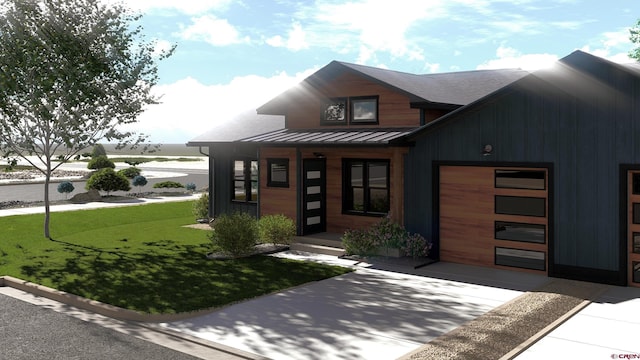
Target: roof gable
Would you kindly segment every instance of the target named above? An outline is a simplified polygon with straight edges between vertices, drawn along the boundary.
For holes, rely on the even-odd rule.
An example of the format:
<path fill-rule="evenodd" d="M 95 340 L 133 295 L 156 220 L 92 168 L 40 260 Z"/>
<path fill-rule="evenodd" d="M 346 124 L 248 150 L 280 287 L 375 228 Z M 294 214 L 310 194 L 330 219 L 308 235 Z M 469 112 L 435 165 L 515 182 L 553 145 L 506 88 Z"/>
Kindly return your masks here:
<path fill-rule="evenodd" d="M 411 102 L 415 103 L 436 104 L 444 104 L 460 106 L 470 103 L 502 87 L 527 75 L 526 71 L 518 69 L 494 70 L 484 70 L 431 74 L 413 74 L 355 64 L 333 61 L 307 78 L 299 85 L 286 91 L 263 105 L 257 109 L 259 114 L 285 115 L 288 104 L 296 101 L 296 97 L 322 87 L 322 85 L 329 83 L 345 72 L 354 74 L 408 96 Z"/>
<path fill-rule="evenodd" d="M 421 136 L 444 126 L 449 122 L 469 111 L 473 111 L 483 104 L 490 102 L 507 93 L 520 89 L 527 91 L 542 91 L 540 86 L 549 86 L 557 90 L 585 99 L 611 99 L 620 91 L 611 84 L 612 79 L 608 79 L 604 70 L 611 69 L 616 69 L 636 78 L 640 78 L 640 64 L 618 64 L 578 50 L 559 60 L 550 68 L 538 70 L 472 103 L 447 114 L 436 120 L 417 129 L 407 136 L 407 140 L 412 141 Z"/>

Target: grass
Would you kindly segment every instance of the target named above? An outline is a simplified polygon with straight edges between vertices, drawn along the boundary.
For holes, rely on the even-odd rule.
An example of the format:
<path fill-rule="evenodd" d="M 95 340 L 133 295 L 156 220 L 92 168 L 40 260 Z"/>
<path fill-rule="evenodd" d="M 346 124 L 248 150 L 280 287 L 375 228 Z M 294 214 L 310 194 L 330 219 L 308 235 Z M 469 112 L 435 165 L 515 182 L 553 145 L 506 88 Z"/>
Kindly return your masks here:
<path fill-rule="evenodd" d="M 349 269 L 326 265 L 260 256 L 234 260 L 207 260 L 204 255 L 212 250 L 206 231 L 182 227 L 193 222 L 191 212 L 192 202 L 179 202 L 59 213 L 52 213 L 52 241 L 45 239 L 42 234 L 43 215 L 25 215 L 0 218 L 0 275 L 9 275 L 117 306 L 146 313 L 177 313 L 221 306 L 306 283 L 346 273 Z"/>

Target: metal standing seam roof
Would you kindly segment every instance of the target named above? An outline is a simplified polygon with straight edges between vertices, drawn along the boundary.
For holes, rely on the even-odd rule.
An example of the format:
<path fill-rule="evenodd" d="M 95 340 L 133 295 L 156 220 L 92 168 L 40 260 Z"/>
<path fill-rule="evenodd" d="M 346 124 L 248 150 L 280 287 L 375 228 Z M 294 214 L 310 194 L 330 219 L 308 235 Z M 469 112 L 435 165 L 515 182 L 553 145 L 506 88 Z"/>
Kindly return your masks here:
<path fill-rule="evenodd" d="M 284 129 L 242 139 L 238 142 L 245 143 L 254 143 L 276 145 L 387 145 L 399 140 L 416 129 L 416 127 L 409 128 L 383 128 L 349 129 Z"/>

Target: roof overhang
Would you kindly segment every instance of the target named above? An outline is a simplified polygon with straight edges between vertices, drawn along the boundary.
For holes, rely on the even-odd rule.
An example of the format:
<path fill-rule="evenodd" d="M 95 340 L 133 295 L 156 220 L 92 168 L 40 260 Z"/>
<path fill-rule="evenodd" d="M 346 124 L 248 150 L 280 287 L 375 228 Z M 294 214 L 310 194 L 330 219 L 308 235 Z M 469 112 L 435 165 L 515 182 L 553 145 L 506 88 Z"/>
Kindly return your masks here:
<path fill-rule="evenodd" d="M 406 136 L 414 131 L 415 127 L 410 128 L 360 128 L 356 129 L 350 128 L 346 129 L 342 128 L 338 129 L 334 128 L 330 129 L 285 129 L 271 132 L 243 139 L 238 141 L 240 143 L 252 143 L 261 145 L 276 146 L 343 146 L 347 147 L 356 146 L 408 146 L 412 144 L 405 141 Z"/>

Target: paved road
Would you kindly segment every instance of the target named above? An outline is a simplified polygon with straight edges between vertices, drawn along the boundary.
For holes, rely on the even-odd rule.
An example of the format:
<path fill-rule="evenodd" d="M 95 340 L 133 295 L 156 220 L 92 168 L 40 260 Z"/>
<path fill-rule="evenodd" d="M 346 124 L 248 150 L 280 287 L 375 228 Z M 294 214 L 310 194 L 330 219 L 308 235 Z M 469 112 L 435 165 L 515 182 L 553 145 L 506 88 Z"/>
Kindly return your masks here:
<path fill-rule="evenodd" d="M 148 177 L 148 184 L 143 187 L 141 191 L 174 191 L 170 189 L 153 189 L 152 187 L 155 183 L 168 180 L 173 180 L 183 184 L 190 183 L 196 184 L 197 189 L 202 189 L 208 187 L 208 170 L 198 169 L 158 168 L 149 169 L 152 173 L 161 174 L 161 177 Z M 0 185 L 0 202 L 18 200 L 26 202 L 41 201 L 44 196 L 44 185 L 40 183 L 38 184 Z M 65 194 L 61 194 L 57 192 L 57 182 L 49 185 L 50 201 L 65 200 Z M 74 185 L 75 189 L 70 195 L 85 191 L 86 181 L 71 181 Z M 112 195 L 123 195 L 128 192 L 113 192 Z M 138 188 L 132 188 L 131 192 L 137 192 Z"/>
<path fill-rule="evenodd" d="M 2 343 L 0 354 L 1 359 L 21 360 L 80 359 L 84 360 L 99 359 L 108 359 L 112 360 L 125 359 L 190 360 L 199 359 L 189 355 L 89 322 L 83 321 L 49 309 L 24 302 L 5 295 L 0 294 L 0 336 Z"/>

